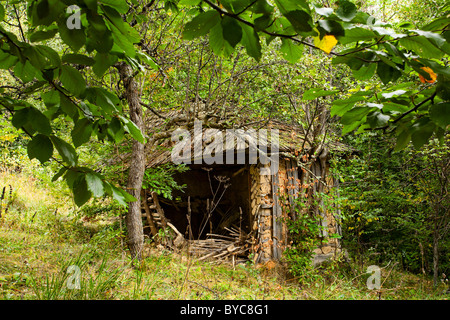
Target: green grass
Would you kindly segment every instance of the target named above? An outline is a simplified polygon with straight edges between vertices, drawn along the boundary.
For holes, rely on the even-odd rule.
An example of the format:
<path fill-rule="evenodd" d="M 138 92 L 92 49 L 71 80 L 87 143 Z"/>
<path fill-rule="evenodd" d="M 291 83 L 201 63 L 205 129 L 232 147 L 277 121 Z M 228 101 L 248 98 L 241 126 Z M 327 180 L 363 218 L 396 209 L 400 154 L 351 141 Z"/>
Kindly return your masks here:
<path fill-rule="evenodd" d="M 13 191 L 7 214 L 0 218 L 0 299 L 203 299 L 379 299 L 447 299 L 449 295 L 442 295 L 443 286 L 433 290 L 431 279 L 403 272 L 396 266 L 389 266 L 381 271 L 383 286 L 381 295 L 366 288 L 367 275 L 364 270 L 343 262 L 329 264 L 325 269 L 313 271 L 302 284 L 288 275 L 285 269 L 277 265 L 247 265 L 214 264 L 207 262 L 198 262 L 182 253 L 176 253 L 159 248 L 153 243 L 146 243 L 143 263 L 139 270 L 132 268 L 127 250 L 124 246 L 123 230 L 114 207 L 107 204 L 95 203 L 84 208 L 85 215 L 74 208 L 70 197 L 51 184 L 32 176 L 12 173 L 0 173 L 0 189 L 11 184 Z M 70 284 L 75 284 L 73 274 L 67 272 L 70 266 L 78 266 L 80 274 L 80 289 L 70 289 Z M 96 215 L 91 215 L 92 210 L 100 213 Z"/>

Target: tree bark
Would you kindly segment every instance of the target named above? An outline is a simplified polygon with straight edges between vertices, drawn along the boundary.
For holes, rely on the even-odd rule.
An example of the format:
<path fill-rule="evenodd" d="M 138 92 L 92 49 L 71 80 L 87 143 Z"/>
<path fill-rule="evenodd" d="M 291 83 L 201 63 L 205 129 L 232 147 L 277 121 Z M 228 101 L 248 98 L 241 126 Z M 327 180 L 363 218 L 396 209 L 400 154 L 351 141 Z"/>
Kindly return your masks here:
<path fill-rule="evenodd" d="M 144 238 L 141 211 L 141 204 L 140 197 L 145 169 L 144 144 L 133 139 L 132 151 L 127 184 L 127 192 L 139 200 L 130 203 L 126 217 L 127 237 L 127 242 L 132 260 L 140 262 L 142 259 L 142 254 Z M 142 132 L 144 128 L 143 119 L 143 113 L 138 92 L 138 85 L 133 76 L 133 70 L 128 64 L 122 62 L 116 65 L 125 89 L 125 94 L 129 107 L 130 118 Z"/>

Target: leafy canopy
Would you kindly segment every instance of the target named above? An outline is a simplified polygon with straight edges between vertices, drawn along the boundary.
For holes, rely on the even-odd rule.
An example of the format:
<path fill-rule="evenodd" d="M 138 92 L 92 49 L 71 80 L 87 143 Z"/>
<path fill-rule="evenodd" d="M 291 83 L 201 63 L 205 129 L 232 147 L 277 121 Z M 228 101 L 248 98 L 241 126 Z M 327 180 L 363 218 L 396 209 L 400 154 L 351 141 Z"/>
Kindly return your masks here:
<path fill-rule="evenodd" d="M 180 4 L 190 8 L 194 17 L 185 25 L 183 33 L 185 40 L 209 34 L 209 42 L 213 52 L 228 57 L 239 43 L 246 48 L 248 55 L 259 61 L 262 54 L 261 41 L 271 42 L 277 38 L 281 39 L 279 50 L 290 63 L 297 62 L 306 47 L 322 50 L 332 58 L 332 63 L 348 65 L 357 80 L 364 81 L 376 76 L 381 82 L 382 91 L 360 90 L 350 95 L 345 99 L 335 100 L 332 106 L 332 115 L 339 116 L 343 125 L 343 133 L 377 129 L 392 132 L 397 136 L 397 149 L 402 149 L 411 141 L 417 149 L 427 142 L 434 133 L 441 140 L 450 121 L 450 70 L 447 65 L 450 52 L 450 7 L 447 3 L 440 8 L 441 16 L 418 29 L 408 22 L 403 22 L 393 25 L 379 21 L 365 12 L 359 11 L 355 4 L 346 0 L 338 0 L 335 7 L 319 7 L 306 0 L 275 0 L 271 2 L 264 0 L 205 0 L 201 1 L 181 1 Z M 315 98 L 331 94 L 316 87 L 311 92 Z"/>
<path fill-rule="evenodd" d="M 125 206 L 128 201 L 136 201 L 129 194 L 105 180 L 103 176 L 89 168 L 79 166 L 77 149 L 95 136 L 100 140 L 107 139 L 120 143 L 126 131 L 139 142 L 144 142 L 144 136 L 135 124 L 124 116 L 122 101 L 113 93 L 100 85 L 93 85 L 91 79 L 96 77 L 99 81 L 108 69 L 117 62 L 122 60 L 127 62 L 138 70 L 144 64 L 157 67 L 151 58 L 136 49 L 135 44 L 140 42 L 140 34 L 122 19 L 122 15 L 128 13 L 129 5 L 125 0 L 103 0 L 99 1 L 85 0 L 29 0 L 25 4 L 21 1 L 0 2 L 0 69 L 12 70 L 15 77 L 27 88 L 25 98 L 21 99 L 4 90 L 0 99 L 0 108 L 5 108 L 13 115 L 12 124 L 17 128 L 22 130 L 31 137 L 27 149 L 30 159 L 35 158 L 44 163 L 53 158 L 63 166 L 53 179 L 63 177 L 74 193 L 75 203 L 80 206 L 92 196 L 101 197 L 108 194 Z M 3 22 L 9 19 L 8 11 L 17 10 L 17 6 L 25 7 L 28 31 L 20 38 Z M 70 142 L 62 135 L 56 124 L 58 118 L 68 119 L 73 122 Z M 39 93 L 45 106 L 45 110 L 25 99 L 35 93 Z M 88 67 L 92 68 L 94 74 L 83 71 Z M 60 51 L 61 45 L 67 49 Z M 58 35 L 62 42 L 58 42 Z"/>
<path fill-rule="evenodd" d="M 379 21 L 361 11 L 351 1 L 341 0 L 331 8 L 317 6 L 306 0 L 202 0 L 165 0 L 166 10 L 177 10 L 182 7 L 192 19 L 184 25 L 183 36 L 186 40 L 208 35 L 209 44 L 215 54 L 227 57 L 240 45 L 244 46 L 248 55 L 259 61 L 263 53 L 262 41 L 271 44 L 276 39 L 281 39 L 278 49 L 289 62 L 296 63 L 307 47 L 323 51 L 331 57 L 334 64 L 345 64 L 351 69 L 355 78 L 363 81 L 376 76 L 381 83 L 382 91 L 360 90 L 333 102 L 331 113 L 341 118 L 344 133 L 356 130 L 379 129 L 396 132 L 398 149 L 405 147 L 411 140 L 418 149 L 434 134 L 440 139 L 450 123 L 450 71 L 447 65 L 449 51 L 449 5 L 441 7 L 442 16 L 419 29 L 408 23 L 401 23 L 395 26 Z M 94 137 L 120 143 L 126 131 L 136 140 L 144 142 L 145 138 L 136 125 L 124 116 L 122 101 L 99 82 L 118 61 L 127 61 L 138 73 L 144 64 L 157 69 L 151 58 L 136 48 L 141 39 L 140 34 L 126 21 L 132 21 L 129 8 L 141 5 L 137 0 L 34 0 L 23 1 L 0 1 L 0 69 L 9 70 L 26 89 L 23 95 L 14 95 L 5 89 L 0 99 L 0 108 L 9 110 L 12 115 L 12 124 L 30 136 L 27 155 L 44 163 L 53 158 L 63 166 L 54 178 L 63 177 L 73 190 L 76 204 L 81 206 L 92 196 L 110 195 L 122 204 L 135 199 L 103 178 L 100 174 L 79 164 L 77 150 Z M 13 30 L 9 21 L 16 6 L 24 8 L 27 15 L 27 32 Z M 68 119 L 74 124 L 70 137 L 62 135 L 56 124 L 59 118 Z M 334 93 L 320 88 L 313 88 L 305 94 L 304 99 L 316 99 Z M 36 93 L 40 96 L 45 108 L 27 98 Z"/>

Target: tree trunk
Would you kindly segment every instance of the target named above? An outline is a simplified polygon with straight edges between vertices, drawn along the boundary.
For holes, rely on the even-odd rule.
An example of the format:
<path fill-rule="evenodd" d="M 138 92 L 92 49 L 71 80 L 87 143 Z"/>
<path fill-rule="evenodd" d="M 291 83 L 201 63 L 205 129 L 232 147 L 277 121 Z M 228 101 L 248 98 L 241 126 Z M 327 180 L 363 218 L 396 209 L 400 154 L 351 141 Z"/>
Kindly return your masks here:
<path fill-rule="evenodd" d="M 127 185 L 127 192 L 139 200 L 130 203 L 126 217 L 127 235 L 128 236 L 127 243 L 132 259 L 136 261 L 141 261 L 144 238 L 141 214 L 141 205 L 140 196 L 145 168 L 144 146 L 145 145 L 133 139 L 131 160 L 129 169 Z M 133 70 L 128 64 L 122 62 L 116 65 L 125 89 L 125 94 L 129 107 L 130 118 L 142 132 L 144 128 L 143 119 L 143 113 L 138 92 L 138 86 L 136 81 L 133 77 Z"/>

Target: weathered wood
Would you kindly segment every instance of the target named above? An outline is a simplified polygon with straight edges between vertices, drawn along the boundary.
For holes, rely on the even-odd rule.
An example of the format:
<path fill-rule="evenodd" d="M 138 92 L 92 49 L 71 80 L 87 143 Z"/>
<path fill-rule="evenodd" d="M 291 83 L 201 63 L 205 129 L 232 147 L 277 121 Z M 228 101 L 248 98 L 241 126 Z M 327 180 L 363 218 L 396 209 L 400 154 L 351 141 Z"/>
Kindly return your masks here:
<path fill-rule="evenodd" d="M 151 234 L 154 236 L 156 236 L 158 231 L 157 230 L 155 223 L 153 220 L 147 201 L 144 201 L 145 216 L 146 216 L 148 224 L 150 228 Z M 147 199 L 146 195 L 146 191 L 144 191 L 144 199 Z"/>
<path fill-rule="evenodd" d="M 147 219 L 147 222 L 150 228 L 150 231 L 154 237 L 155 236 L 158 234 L 158 229 L 157 231 L 155 223 L 153 220 L 152 213 L 151 215 L 150 208 L 147 201 L 145 200 L 144 201 L 144 205 L 145 215 Z M 147 190 L 143 191 L 144 197 L 144 199 L 148 199 L 147 198 Z"/>
<path fill-rule="evenodd" d="M 152 192 L 151 194 L 153 201 L 154 205 L 156 206 L 156 210 L 158 214 L 161 219 L 162 226 L 165 228 L 167 227 L 167 220 L 165 217 L 164 211 L 163 210 L 159 203 L 158 197 L 156 192 Z"/>
<path fill-rule="evenodd" d="M 272 184 L 273 200 L 274 204 L 273 206 L 272 213 L 273 223 L 272 221 L 273 229 L 273 258 L 277 260 L 281 258 L 281 246 L 278 239 L 281 239 L 281 230 L 282 232 L 281 218 L 280 220 L 282 214 L 281 207 L 279 203 L 278 191 L 279 187 L 278 188 L 279 182 L 279 178 L 278 174 L 274 174 L 272 180 Z"/>

